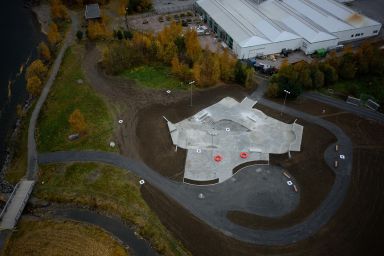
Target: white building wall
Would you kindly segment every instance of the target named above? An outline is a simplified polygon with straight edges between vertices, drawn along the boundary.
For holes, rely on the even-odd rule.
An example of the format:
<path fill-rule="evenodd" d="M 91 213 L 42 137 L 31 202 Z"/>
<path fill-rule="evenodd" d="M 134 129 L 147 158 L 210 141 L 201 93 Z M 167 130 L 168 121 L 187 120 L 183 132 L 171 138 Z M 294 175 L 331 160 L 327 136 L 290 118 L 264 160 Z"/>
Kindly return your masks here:
<path fill-rule="evenodd" d="M 305 54 L 311 54 L 315 52 L 316 50 L 320 49 L 324 49 L 333 48 L 338 45 L 338 39 L 332 39 L 334 40 L 321 41 L 323 42 L 310 43 L 304 39 L 301 46 L 301 50 L 305 52 Z"/>
<path fill-rule="evenodd" d="M 381 25 L 375 25 L 373 26 L 361 28 L 357 28 L 350 30 L 343 31 L 332 33 L 339 38 L 339 43 L 355 40 L 362 39 L 378 35 L 380 31 L 381 27 Z M 372 32 L 377 31 L 374 33 Z"/>
<path fill-rule="evenodd" d="M 242 47 L 238 46 L 238 49 L 236 53 L 239 59 L 243 59 L 250 58 L 261 55 L 267 55 L 271 54 L 280 53 L 283 48 L 289 49 L 293 50 L 298 49 L 301 47 L 302 39 L 294 39 L 296 40 L 285 41 L 260 45 L 253 46 L 249 47 Z"/>

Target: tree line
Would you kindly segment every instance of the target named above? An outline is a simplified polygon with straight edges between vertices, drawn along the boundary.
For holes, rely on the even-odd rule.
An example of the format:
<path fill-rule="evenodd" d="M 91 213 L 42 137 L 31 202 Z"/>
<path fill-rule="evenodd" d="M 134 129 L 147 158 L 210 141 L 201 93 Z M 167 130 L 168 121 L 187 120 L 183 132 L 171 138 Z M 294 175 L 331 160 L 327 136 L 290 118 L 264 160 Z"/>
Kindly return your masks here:
<path fill-rule="evenodd" d="M 132 32 L 132 39 L 128 40 L 117 40 L 110 45 L 104 51 L 102 64 L 107 73 L 115 75 L 120 73 L 125 70 L 147 64 L 160 63 L 170 66 L 172 74 L 176 76 L 183 81 L 188 81 L 192 80 L 196 81 L 199 87 L 206 87 L 214 85 L 220 81 L 227 82 L 236 82 L 248 86 L 252 85 L 253 70 L 240 62 L 225 48 L 220 52 L 212 52 L 208 46 L 202 48 L 199 41 L 197 33 L 194 29 L 188 29 L 184 30 L 180 24 L 173 22 L 157 34 L 137 32 Z M 118 39 L 124 39 L 121 35 Z"/>
<path fill-rule="evenodd" d="M 288 90 L 292 93 L 288 96 L 294 98 L 298 96 L 304 90 L 308 90 L 319 89 L 324 87 L 331 88 L 339 82 L 343 82 L 360 81 L 359 86 L 366 86 L 367 91 L 375 91 L 379 92 L 383 91 L 384 71 L 384 52 L 370 42 L 365 42 L 358 48 L 354 50 L 351 46 L 347 46 L 339 56 L 336 52 L 331 52 L 324 61 L 314 61 L 311 63 L 301 62 L 291 65 L 284 62 L 279 70 L 270 80 L 267 92 L 267 96 L 272 97 L 279 97 L 284 96 L 284 90 Z M 351 83 L 348 89 L 348 93 L 355 96 L 360 96 L 356 94 L 363 88 L 357 88 Z M 383 101 L 382 94 L 378 100 Z"/>

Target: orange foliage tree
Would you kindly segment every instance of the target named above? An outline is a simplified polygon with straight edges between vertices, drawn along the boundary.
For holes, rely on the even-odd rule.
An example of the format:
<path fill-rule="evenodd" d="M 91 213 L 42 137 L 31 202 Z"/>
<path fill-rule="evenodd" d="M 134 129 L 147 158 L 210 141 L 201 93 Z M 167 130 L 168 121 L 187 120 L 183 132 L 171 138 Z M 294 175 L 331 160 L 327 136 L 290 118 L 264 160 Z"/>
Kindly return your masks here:
<path fill-rule="evenodd" d="M 49 62 L 51 59 L 51 54 L 50 50 L 47 45 L 43 42 L 41 42 L 38 47 L 38 49 L 39 57 L 43 60 L 47 62 Z"/>
<path fill-rule="evenodd" d="M 42 83 L 38 76 L 33 76 L 27 79 L 27 90 L 31 95 L 35 97 L 39 95 L 41 91 L 42 87 Z"/>
<path fill-rule="evenodd" d="M 84 135 L 86 134 L 88 129 L 85 119 L 83 115 L 80 111 L 79 109 L 76 109 L 69 117 L 68 121 L 73 132 L 79 133 L 80 135 Z"/>
<path fill-rule="evenodd" d="M 34 76 L 36 76 L 41 80 L 43 80 L 45 77 L 47 73 L 48 69 L 40 59 L 38 59 L 34 61 L 28 66 L 26 74 L 26 79 L 28 79 Z"/>
<path fill-rule="evenodd" d="M 56 46 L 56 44 L 60 42 L 62 39 L 62 38 L 58 30 L 58 28 L 56 24 L 55 23 L 51 23 L 49 27 L 49 28 L 47 36 L 49 42 L 51 46 Z"/>
<path fill-rule="evenodd" d="M 53 19 L 65 20 L 66 19 L 69 17 L 67 8 L 62 4 L 61 0 L 52 0 L 51 3 L 51 14 Z"/>

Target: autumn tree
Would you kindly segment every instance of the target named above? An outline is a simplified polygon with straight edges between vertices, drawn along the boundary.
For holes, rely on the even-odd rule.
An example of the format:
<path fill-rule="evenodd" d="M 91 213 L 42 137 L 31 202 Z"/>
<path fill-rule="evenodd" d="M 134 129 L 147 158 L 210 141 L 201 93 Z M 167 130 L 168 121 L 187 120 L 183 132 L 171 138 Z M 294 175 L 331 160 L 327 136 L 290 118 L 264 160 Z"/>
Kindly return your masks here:
<path fill-rule="evenodd" d="M 186 33 L 185 34 L 185 40 L 186 54 L 188 58 L 192 61 L 192 63 L 196 62 L 200 57 L 202 53 L 202 51 L 198 37 L 196 31 L 192 29 L 188 29 Z"/>
<path fill-rule="evenodd" d="M 304 62 L 300 62 L 296 64 L 293 67 L 296 72 L 298 72 L 297 80 L 296 82 L 302 87 L 308 89 L 312 88 L 313 83 L 311 74 L 311 70 L 308 63 Z"/>
<path fill-rule="evenodd" d="M 181 70 L 181 66 L 178 56 L 175 55 L 172 59 L 171 64 L 171 72 L 176 75 L 180 75 Z"/>
<path fill-rule="evenodd" d="M 48 69 L 40 59 L 37 59 L 31 63 L 27 69 L 26 74 L 26 78 L 27 80 L 32 77 L 35 76 L 42 80 L 44 79 L 47 73 Z"/>
<path fill-rule="evenodd" d="M 69 17 L 67 8 L 62 4 L 61 0 L 52 0 L 51 3 L 51 14 L 53 19 L 62 20 L 68 19 L 68 17 Z"/>
<path fill-rule="evenodd" d="M 47 62 L 49 62 L 51 59 L 51 54 L 50 50 L 46 44 L 44 43 L 46 42 L 41 42 L 38 47 L 38 49 L 39 57 L 43 60 Z"/>
<path fill-rule="evenodd" d="M 246 71 L 246 78 L 244 86 L 247 89 L 251 89 L 255 87 L 256 83 L 254 79 L 255 73 L 254 69 L 250 68 L 249 67 Z"/>
<path fill-rule="evenodd" d="M 108 30 L 104 22 L 94 21 L 89 21 L 87 31 L 88 38 L 91 40 L 94 40 L 105 39 L 111 36 L 111 34 Z"/>
<path fill-rule="evenodd" d="M 48 32 L 47 35 L 48 41 L 52 47 L 56 46 L 62 39 L 62 38 L 58 30 L 58 28 L 56 24 L 55 23 L 51 23 L 49 26 Z"/>
<path fill-rule="evenodd" d="M 217 55 L 212 53 L 207 49 L 204 52 L 204 54 L 199 63 L 199 66 L 196 65 L 193 72 L 194 76 L 198 83 L 201 87 L 207 87 L 215 84 L 219 81 L 220 77 L 220 66 L 219 59 Z M 196 70 L 199 68 L 201 70 Z"/>
<path fill-rule="evenodd" d="M 220 71 L 221 76 L 221 80 L 226 81 L 232 81 L 234 78 L 234 71 L 236 63 L 236 59 L 231 55 L 229 53 L 227 49 L 223 49 L 225 50 L 219 55 Z"/>
<path fill-rule="evenodd" d="M 27 79 L 27 89 L 28 93 L 35 97 L 39 95 L 42 89 L 42 83 L 38 76 L 32 76 Z"/>
<path fill-rule="evenodd" d="M 76 109 L 69 117 L 68 121 L 70 125 L 72 131 L 81 134 L 79 135 L 84 135 L 86 134 L 88 129 L 85 119 L 83 115 L 80 111 L 79 109 Z"/>

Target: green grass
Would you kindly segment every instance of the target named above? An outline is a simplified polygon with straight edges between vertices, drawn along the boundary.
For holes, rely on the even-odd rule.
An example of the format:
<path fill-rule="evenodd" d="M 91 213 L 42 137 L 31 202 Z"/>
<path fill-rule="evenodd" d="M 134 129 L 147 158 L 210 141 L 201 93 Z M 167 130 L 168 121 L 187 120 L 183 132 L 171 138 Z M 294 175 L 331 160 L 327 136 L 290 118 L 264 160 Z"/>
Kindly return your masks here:
<path fill-rule="evenodd" d="M 87 83 L 81 68 L 81 60 L 82 52 L 80 46 L 76 46 L 67 50 L 61 68 L 40 115 L 38 123 L 37 136 L 38 148 L 40 152 L 56 151 L 63 150 L 82 150 L 87 149 L 111 151 L 109 144 L 113 129 L 113 119 L 108 109 L 106 104 Z M 66 138 L 72 133 L 68 120 L 69 116 L 75 109 L 79 109 L 84 116 L 88 127 L 88 134 L 75 141 L 70 141 Z M 82 79 L 85 83 L 81 84 L 76 83 L 78 79 Z"/>
<path fill-rule="evenodd" d="M 131 70 L 124 71 L 122 74 L 123 77 L 131 79 L 135 81 L 140 85 L 144 87 L 148 87 L 158 89 L 187 89 L 186 85 L 182 84 L 181 80 L 171 75 L 171 71 L 169 67 L 161 66 L 140 66 L 142 67 L 135 68 Z"/>
<path fill-rule="evenodd" d="M 78 163 L 69 165 L 50 165 L 42 166 L 39 175 L 39 183 L 34 189 L 34 195 L 39 198 L 50 201 L 62 203 L 71 203 L 98 209 L 109 214 L 117 215 L 126 220 L 134 224 L 138 232 L 144 237 L 150 240 L 152 245 L 160 252 L 165 255 L 186 255 L 186 252 L 180 243 L 176 240 L 171 235 L 148 206 L 141 196 L 138 178 L 129 172 L 105 165 L 90 163 Z"/>
<path fill-rule="evenodd" d="M 335 94 L 340 94 L 346 96 L 353 96 L 357 98 L 362 98 L 363 101 L 368 96 L 374 97 L 377 101 L 382 102 L 384 101 L 384 91 L 382 87 L 384 80 L 380 78 L 372 78 L 368 78 L 358 79 L 347 81 L 339 81 L 330 87 L 334 90 Z M 320 91 L 326 94 L 329 94 L 326 89 L 321 89 Z"/>

